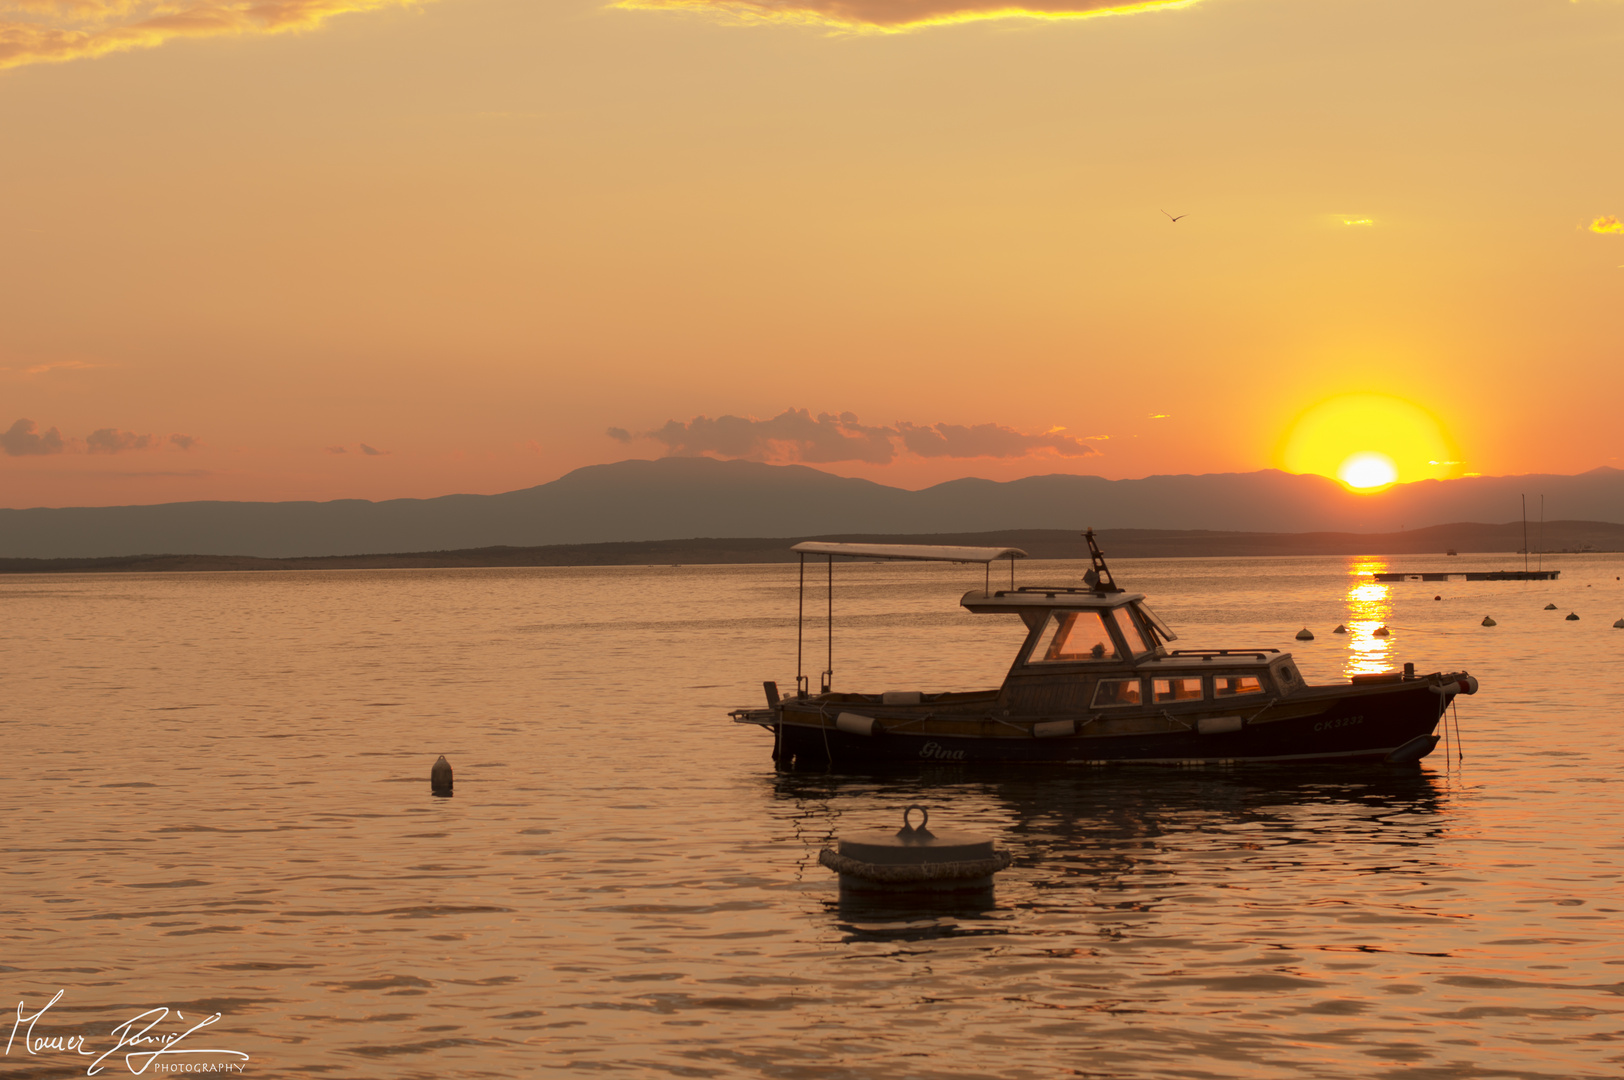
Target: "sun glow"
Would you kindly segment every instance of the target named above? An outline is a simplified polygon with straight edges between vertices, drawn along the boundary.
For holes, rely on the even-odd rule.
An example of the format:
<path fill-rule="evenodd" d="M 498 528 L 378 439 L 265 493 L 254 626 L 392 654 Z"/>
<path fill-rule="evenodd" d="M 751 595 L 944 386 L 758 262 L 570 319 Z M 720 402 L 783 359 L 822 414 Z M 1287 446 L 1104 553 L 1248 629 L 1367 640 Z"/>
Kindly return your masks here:
<path fill-rule="evenodd" d="M 1384 454 L 1370 451 L 1365 451 L 1349 456 L 1338 469 L 1337 476 L 1342 482 L 1355 489 L 1369 489 L 1392 485 L 1397 480 L 1397 469 L 1392 460 Z"/>
<path fill-rule="evenodd" d="M 1327 399 L 1304 411 L 1292 425 L 1276 452 L 1276 464 L 1293 473 L 1314 473 L 1337 479 L 1354 490 L 1372 491 L 1396 483 L 1461 475 L 1461 456 L 1435 416 L 1409 401 L 1382 394 L 1349 394 Z"/>

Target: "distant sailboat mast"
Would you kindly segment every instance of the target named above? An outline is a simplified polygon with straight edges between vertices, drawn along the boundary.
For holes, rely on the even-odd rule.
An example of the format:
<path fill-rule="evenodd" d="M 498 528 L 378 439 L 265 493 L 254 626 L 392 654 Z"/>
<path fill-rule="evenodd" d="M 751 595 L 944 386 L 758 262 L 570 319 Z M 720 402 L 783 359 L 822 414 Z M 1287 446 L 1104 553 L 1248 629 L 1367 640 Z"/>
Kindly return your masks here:
<path fill-rule="evenodd" d="M 1524 565 L 1525 575 L 1528 569 L 1527 564 L 1528 546 L 1526 512 L 1526 495 L 1521 495 L 1522 505 L 1522 522 L 1524 546 L 1523 550 L 1525 567 Z"/>

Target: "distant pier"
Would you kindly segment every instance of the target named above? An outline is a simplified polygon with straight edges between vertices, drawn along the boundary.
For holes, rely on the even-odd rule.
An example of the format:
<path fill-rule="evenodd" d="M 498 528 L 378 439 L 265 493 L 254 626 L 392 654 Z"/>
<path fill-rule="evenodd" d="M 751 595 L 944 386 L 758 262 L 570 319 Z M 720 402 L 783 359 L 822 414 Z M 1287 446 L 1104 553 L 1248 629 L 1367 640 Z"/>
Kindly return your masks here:
<path fill-rule="evenodd" d="M 1494 571 L 1440 572 L 1418 573 L 1390 572 L 1375 573 L 1371 576 L 1378 582 L 1436 582 L 1459 581 L 1545 581 L 1558 579 L 1560 570 L 1507 571 Z"/>

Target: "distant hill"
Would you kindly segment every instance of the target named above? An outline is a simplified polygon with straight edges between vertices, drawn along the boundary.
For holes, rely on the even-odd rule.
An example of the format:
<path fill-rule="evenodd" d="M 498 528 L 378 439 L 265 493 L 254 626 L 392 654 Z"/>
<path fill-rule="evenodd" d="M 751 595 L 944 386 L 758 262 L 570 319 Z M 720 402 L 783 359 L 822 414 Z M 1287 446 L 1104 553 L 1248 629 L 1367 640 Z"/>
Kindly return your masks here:
<path fill-rule="evenodd" d="M 232 571 L 778 563 L 796 561 L 791 545 L 799 540 L 939 544 L 1019 547 L 1034 559 L 1083 559 L 1088 554 L 1078 532 L 1071 530 L 1006 530 L 986 533 L 936 534 L 840 534 L 814 537 L 714 538 L 522 547 L 492 547 L 463 550 L 285 558 L 195 555 L 144 555 L 98 558 L 36 559 L 0 559 L 0 573 Z M 1319 533 L 1292 534 L 1151 530 L 1098 530 L 1099 543 L 1111 559 L 1178 557 L 1393 556 L 1455 552 L 1464 557 L 1492 553 L 1496 558 L 1471 560 L 1470 569 L 1510 569 L 1520 567 L 1521 524 L 1502 525 L 1453 524 L 1387 534 Z M 1547 522 L 1544 530 L 1549 551 L 1624 551 L 1624 525 L 1593 522 Z M 1560 554 L 1548 554 L 1547 568 L 1554 565 Z"/>
<path fill-rule="evenodd" d="M 807 468 L 690 457 L 584 467 L 546 485 L 495 495 L 456 495 L 419 500 L 256 503 L 198 502 L 124 507 L 0 510 L 0 558 L 87 558 L 158 554 L 245 556 L 280 558 L 675 540 L 696 537 L 800 537 L 839 534 L 931 534 L 1081 528 L 1281 533 L 1388 533 L 1456 522 L 1508 522 L 1519 517 L 1519 495 L 1545 495 L 1547 512 L 1570 521 L 1624 523 L 1624 471 L 1603 468 L 1575 476 L 1486 477 L 1399 485 L 1376 495 L 1353 494 L 1327 478 L 1278 472 L 1165 476 L 1113 481 L 1090 476 L 1047 475 L 1006 482 L 962 478 L 915 492 Z"/>

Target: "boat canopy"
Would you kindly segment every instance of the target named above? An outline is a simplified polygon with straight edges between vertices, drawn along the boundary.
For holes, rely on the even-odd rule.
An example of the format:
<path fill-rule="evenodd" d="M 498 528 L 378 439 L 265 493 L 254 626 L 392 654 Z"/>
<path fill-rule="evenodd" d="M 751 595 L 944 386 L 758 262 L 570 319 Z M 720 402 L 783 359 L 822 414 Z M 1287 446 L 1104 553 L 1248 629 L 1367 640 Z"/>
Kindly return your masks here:
<path fill-rule="evenodd" d="M 1027 553 L 1020 549 L 1011 547 L 987 547 L 936 545 L 851 543 L 807 541 L 793 545 L 791 550 L 801 553 L 862 558 L 990 564 L 993 560 L 1027 558 Z"/>

